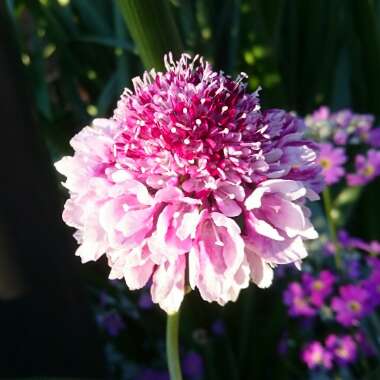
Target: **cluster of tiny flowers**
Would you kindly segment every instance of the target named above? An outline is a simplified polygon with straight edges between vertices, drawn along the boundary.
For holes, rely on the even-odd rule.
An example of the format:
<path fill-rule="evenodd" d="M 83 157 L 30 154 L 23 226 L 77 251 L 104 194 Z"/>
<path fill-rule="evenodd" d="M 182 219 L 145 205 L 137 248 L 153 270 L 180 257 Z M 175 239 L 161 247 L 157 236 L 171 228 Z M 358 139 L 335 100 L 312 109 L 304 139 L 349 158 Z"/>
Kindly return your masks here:
<path fill-rule="evenodd" d="M 349 144 L 355 144 L 364 143 L 374 148 L 380 147 L 380 128 L 374 128 L 374 123 L 375 119 L 373 115 L 369 114 L 357 114 L 348 109 L 344 109 L 336 112 L 331 112 L 329 108 L 322 105 L 319 109 L 315 110 L 312 114 L 305 117 L 305 122 L 309 128 L 309 132 L 317 141 L 331 141 L 338 146 L 343 146 Z"/>
<path fill-rule="evenodd" d="M 354 186 L 365 185 L 380 175 L 380 151 L 373 148 L 380 148 L 380 128 L 373 128 L 374 122 L 374 116 L 366 114 L 355 114 L 349 110 L 342 110 L 334 113 L 330 112 L 328 107 L 323 106 L 317 110 L 311 115 L 306 116 L 305 122 L 312 137 L 320 142 L 320 149 L 319 162 L 322 168 L 322 172 L 327 185 L 332 185 L 339 182 L 346 174 L 344 165 L 349 161 L 345 151 L 347 145 L 356 145 L 360 144 L 366 147 L 364 153 L 357 154 L 354 159 L 355 172 L 346 175 L 346 179 L 349 186 Z"/>
<path fill-rule="evenodd" d="M 188 286 L 198 289 L 203 300 L 217 302 L 222 305 L 237 298 L 240 290 L 248 286 L 250 280 L 262 287 L 269 287 L 275 265 L 293 263 L 298 265 L 307 254 L 303 240 L 317 238 L 317 233 L 309 221 L 310 211 L 305 205 L 306 200 L 316 200 L 323 185 L 317 158 L 317 145 L 311 141 L 304 139 L 305 125 L 303 121 L 279 109 L 261 110 L 257 91 L 248 94 L 242 75 L 235 80 L 214 70 L 202 58 L 183 55 L 177 62 L 169 55 L 165 58 L 166 72 L 146 72 L 143 77 L 133 79 L 134 91 L 125 90 L 111 119 L 97 119 L 70 141 L 75 152 L 72 157 L 65 157 L 56 164 L 57 170 L 68 178 L 64 184 L 71 192 L 63 213 L 63 221 L 77 230 L 74 236 L 80 245 L 76 254 L 85 262 L 98 259 L 105 254 L 111 268 L 110 279 L 124 278 L 130 289 L 139 289 L 151 282 L 151 298 L 170 314 L 178 310 Z"/>
<path fill-rule="evenodd" d="M 288 309 L 289 315 L 296 317 L 314 317 L 325 303 L 326 299 L 333 291 L 333 287 L 336 281 L 335 275 L 331 272 L 327 270 L 323 270 L 315 277 L 308 273 L 304 273 L 302 276 L 301 282 L 291 282 L 284 292 L 283 300 Z"/>
<path fill-rule="evenodd" d="M 314 276 L 309 273 L 303 273 L 299 282 L 294 281 L 290 283 L 283 293 L 283 300 L 291 317 L 298 319 L 302 326 L 307 322 L 307 326 L 318 324 L 328 331 L 328 335 L 324 342 L 315 340 L 308 342 L 301 351 L 301 359 L 310 369 L 321 368 L 328 370 L 334 368 L 334 363 L 338 366 L 354 363 L 357 357 L 357 345 L 366 346 L 365 354 L 369 356 L 373 354 L 373 346 L 364 338 L 362 322 L 365 318 L 375 313 L 380 303 L 380 259 L 376 257 L 380 251 L 380 243 L 376 241 L 366 242 L 362 239 L 350 236 L 347 232 L 342 230 L 338 234 L 340 249 L 344 251 L 343 272 L 336 273 L 331 270 L 322 270 L 318 275 Z M 335 330 L 346 333 L 343 335 L 336 335 Z M 328 250 L 330 254 L 335 253 Z"/>

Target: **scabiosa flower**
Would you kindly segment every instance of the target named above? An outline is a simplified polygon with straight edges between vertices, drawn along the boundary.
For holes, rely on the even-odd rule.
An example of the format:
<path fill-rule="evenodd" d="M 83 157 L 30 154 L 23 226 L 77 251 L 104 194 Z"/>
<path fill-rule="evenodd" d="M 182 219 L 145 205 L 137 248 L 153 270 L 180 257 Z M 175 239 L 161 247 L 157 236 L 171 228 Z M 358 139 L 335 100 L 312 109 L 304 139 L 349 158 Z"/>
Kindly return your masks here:
<path fill-rule="evenodd" d="M 348 174 L 347 179 L 348 185 L 353 186 L 365 185 L 380 175 L 380 151 L 369 150 L 366 155 L 358 154 L 355 158 L 355 163 L 356 173 Z"/>
<path fill-rule="evenodd" d="M 347 159 L 345 154 L 343 148 L 335 148 L 332 144 L 328 143 L 320 144 L 320 151 L 318 161 L 322 168 L 322 173 L 325 181 L 327 185 L 331 185 L 338 182 L 344 175 L 345 173 L 343 166 Z"/>
<path fill-rule="evenodd" d="M 340 287 L 339 292 L 339 297 L 333 297 L 331 305 L 332 309 L 336 312 L 336 320 L 344 326 L 348 327 L 349 326 L 357 325 L 361 319 L 367 314 L 368 309 L 367 304 L 369 295 L 367 291 L 363 288 L 359 286 L 353 285 L 348 285 Z"/>
<path fill-rule="evenodd" d="M 344 365 L 352 363 L 356 360 L 357 354 L 357 345 L 355 341 L 351 336 L 347 335 L 339 337 L 333 333 L 326 338 L 325 345 L 328 350 L 333 354 L 334 360 L 338 363 L 336 364 Z"/>
<path fill-rule="evenodd" d="M 313 341 L 305 346 L 301 353 L 301 358 L 303 362 L 307 365 L 309 369 L 320 368 L 331 369 L 333 364 L 332 362 L 333 356 L 329 351 L 325 349 L 321 343 L 317 341 Z"/>
<path fill-rule="evenodd" d="M 75 237 L 80 245 L 76 253 L 85 262 L 106 254 L 111 271 L 110 278 L 124 278 L 130 289 L 143 288 L 151 278 L 151 299 L 170 314 L 178 310 L 187 287 L 198 288 L 203 299 L 223 304 L 237 298 L 240 290 L 247 287 L 250 279 L 263 288 L 269 286 L 273 276 L 272 267 L 278 264 L 299 263 L 307 255 L 303 240 L 316 238 L 317 234 L 309 220 L 310 212 L 305 206 L 306 199 L 318 200 L 316 192 L 321 189 L 320 168 L 316 161 L 316 144 L 303 138 L 305 126 L 301 120 L 281 110 L 260 110 L 258 92 L 248 94 L 242 76 L 235 80 L 215 71 L 201 58 L 184 55 L 175 63 L 170 54 L 166 59 L 166 73 L 151 72 L 133 80 L 134 92 L 125 89 L 112 119 L 96 119 L 91 127 L 86 127 L 70 141 L 75 152 L 73 157 L 65 157 L 55 165 L 67 178 L 65 185 L 70 190 L 70 198 L 66 203 L 62 219 L 77 230 Z"/>

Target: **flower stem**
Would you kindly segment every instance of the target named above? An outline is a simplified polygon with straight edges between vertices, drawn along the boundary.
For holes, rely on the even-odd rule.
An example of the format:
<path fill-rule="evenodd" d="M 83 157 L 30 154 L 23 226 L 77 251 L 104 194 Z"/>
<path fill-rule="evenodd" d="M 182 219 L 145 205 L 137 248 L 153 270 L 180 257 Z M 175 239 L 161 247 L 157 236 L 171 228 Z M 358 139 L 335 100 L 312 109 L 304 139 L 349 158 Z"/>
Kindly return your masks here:
<path fill-rule="evenodd" d="M 180 313 L 179 311 L 175 313 L 167 315 L 166 345 L 167 356 L 168 366 L 169 368 L 170 380 L 182 380 L 182 376 L 181 372 L 179 356 L 179 345 L 178 341 L 179 329 L 179 321 Z"/>
<path fill-rule="evenodd" d="M 326 187 L 323 192 L 323 196 L 322 194 L 323 199 L 324 207 L 327 219 L 328 229 L 329 227 L 330 236 L 336 248 L 336 251 L 334 256 L 335 258 L 335 262 L 337 269 L 341 269 L 342 267 L 339 245 L 337 237 L 337 231 L 335 222 L 332 213 L 333 212 L 331 195 L 329 187 Z"/>

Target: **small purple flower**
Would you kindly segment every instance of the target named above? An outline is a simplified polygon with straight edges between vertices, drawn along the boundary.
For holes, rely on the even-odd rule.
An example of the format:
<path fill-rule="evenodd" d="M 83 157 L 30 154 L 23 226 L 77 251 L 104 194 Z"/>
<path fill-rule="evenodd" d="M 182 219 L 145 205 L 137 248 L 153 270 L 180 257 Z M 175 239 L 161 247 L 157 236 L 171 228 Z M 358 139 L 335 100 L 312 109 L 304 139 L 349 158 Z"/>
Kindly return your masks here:
<path fill-rule="evenodd" d="M 336 253 L 336 247 L 335 243 L 329 241 L 325 243 L 322 248 L 323 252 L 326 256 L 334 256 Z"/>
<path fill-rule="evenodd" d="M 374 147 L 380 147 L 380 132 L 378 129 L 372 130 L 374 121 L 374 116 L 369 114 L 358 114 L 354 113 L 349 109 L 344 109 L 334 113 L 332 113 L 328 107 L 322 106 L 311 115 L 306 116 L 305 121 L 311 132 L 311 134 L 321 141 L 332 141 L 337 145 L 356 144 L 360 142 L 366 143 Z"/>
<path fill-rule="evenodd" d="M 303 362 L 307 365 L 309 369 L 320 368 L 332 369 L 332 363 L 333 355 L 329 351 L 325 349 L 321 343 L 317 341 L 313 341 L 305 346 L 301 353 L 301 358 Z"/>
<path fill-rule="evenodd" d="M 366 242 L 362 239 L 355 237 L 350 236 L 347 231 L 341 229 L 338 233 L 338 237 L 340 245 L 344 248 L 349 249 L 358 249 L 364 251 L 368 253 L 376 254 L 380 253 L 380 242 L 376 241 Z"/>
<path fill-rule="evenodd" d="M 335 148 L 332 144 L 328 143 L 319 144 L 320 149 L 318 161 L 322 169 L 322 174 L 327 185 L 331 185 L 338 182 L 340 178 L 344 176 L 345 172 L 343 166 L 347 159 L 345 154 L 343 148 Z"/>
<path fill-rule="evenodd" d="M 311 275 L 309 273 L 305 273 L 302 278 L 302 282 L 304 286 L 307 290 L 310 295 L 310 299 L 311 303 L 317 307 L 321 307 L 324 303 L 326 298 L 332 293 L 333 289 L 336 279 L 333 273 L 327 270 L 324 270 L 320 272 L 319 276 L 315 278 Z"/>
<path fill-rule="evenodd" d="M 348 185 L 353 186 L 365 185 L 380 175 L 380 151 L 370 150 L 367 152 L 367 156 L 359 154 L 355 157 L 355 163 L 356 173 L 350 174 L 347 175 L 347 179 Z"/>
<path fill-rule="evenodd" d="M 339 288 L 339 297 L 333 297 L 331 305 L 332 309 L 336 312 L 336 320 L 344 326 L 348 327 L 358 324 L 360 319 L 366 315 L 368 311 L 367 304 L 369 295 L 367 291 L 363 288 L 358 286 L 352 285 L 347 285 Z"/>
<path fill-rule="evenodd" d="M 331 114 L 330 111 L 329 107 L 325 106 L 321 106 L 321 107 L 314 111 L 312 115 L 313 120 L 316 122 L 324 121 L 329 120 Z"/>
<path fill-rule="evenodd" d="M 283 301 L 288 307 L 288 311 L 289 315 L 295 317 L 299 316 L 312 317 L 316 314 L 316 310 L 311 303 L 310 297 L 305 291 L 304 287 L 300 283 L 292 282 L 285 291 L 283 297 Z"/>
<path fill-rule="evenodd" d="M 125 327 L 124 321 L 123 320 L 119 314 L 115 311 L 111 311 L 103 315 L 99 315 L 97 318 L 99 324 L 109 335 L 114 337 L 118 335 Z"/>
<path fill-rule="evenodd" d="M 185 356 L 182 361 L 182 367 L 184 375 L 189 378 L 193 379 L 197 379 L 201 377 L 204 371 L 204 365 L 202 357 L 197 353 L 195 352 L 190 352 L 185 355 Z"/>
<path fill-rule="evenodd" d="M 326 339 L 325 343 L 326 347 L 332 354 L 335 361 L 340 365 L 344 365 L 352 363 L 356 360 L 357 356 L 357 346 L 355 340 L 351 336 L 347 335 L 340 337 L 331 333 Z"/>

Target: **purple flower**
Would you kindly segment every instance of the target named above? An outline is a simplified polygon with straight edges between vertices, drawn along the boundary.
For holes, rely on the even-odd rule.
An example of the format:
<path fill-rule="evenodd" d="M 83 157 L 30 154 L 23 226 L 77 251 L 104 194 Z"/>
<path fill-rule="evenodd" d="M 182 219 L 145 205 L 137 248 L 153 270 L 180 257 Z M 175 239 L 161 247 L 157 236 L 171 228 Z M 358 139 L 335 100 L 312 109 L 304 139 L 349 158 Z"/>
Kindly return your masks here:
<path fill-rule="evenodd" d="M 327 241 L 323 246 L 322 248 L 323 252 L 326 256 L 334 256 L 336 253 L 336 247 L 335 243 L 331 242 L 332 241 Z"/>
<path fill-rule="evenodd" d="M 364 142 L 374 147 L 380 146 L 380 133 L 377 129 L 373 130 L 374 116 L 369 114 L 357 114 L 348 109 L 344 109 L 334 113 L 332 113 L 328 107 L 322 106 L 311 115 L 306 116 L 305 121 L 310 130 L 312 135 L 316 137 L 321 141 L 332 141 L 338 145 L 346 145 L 347 143 L 356 144 L 360 142 Z"/>
<path fill-rule="evenodd" d="M 195 352 L 190 352 L 185 355 L 185 356 L 182 361 L 182 367 L 184 375 L 189 378 L 194 379 L 200 378 L 202 376 L 204 369 L 204 365 L 202 357 L 197 353 Z"/>
<path fill-rule="evenodd" d="M 302 351 L 301 356 L 302 361 L 307 365 L 309 369 L 313 369 L 319 367 L 330 369 L 332 368 L 332 363 L 333 355 L 329 351 L 325 349 L 321 343 L 317 341 L 313 341 L 306 345 Z"/>
<path fill-rule="evenodd" d="M 350 249 L 358 249 L 364 251 L 368 253 L 376 254 L 380 253 L 380 242 L 376 241 L 366 242 L 362 239 L 355 237 L 350 236 L 347 231 L 341 229 L 338 233 L 338 238 L 340 243 L 343 248 Z"/>
<path fill-rule="evenodd" d="M 332 354 L 335 360 L 338 364 L 343 365 L 352 363 L 356 360 L 357 354 L 357 346 L 355 340 L 351 336 L 347 335 L 340 337 L 331 333 L 326 339 L 325 343 L 326 347 Z"/>
<path fill-rule="evenodd" d="M 324 303 L 327 296 L 331 294 L 333 290 L 333 286 L 336 280 L 336 279 L 332 272 L 324 270 L 320 272 L 319 276 L 315 278 L 308 273 L 304 273 L 302 280 L 304 287 L 309 292 L 310 296 L 311 303 L 317 307 L 321 307 Z"/>
<path fill-rule="evenodd" d="M 347 158 L 344 152 L 343 148 L 334 148 L 333 144 L 327 143 L 319 144 L 320 150 L 318 161 L 322 168 L 322 174 L 327 185 L 331 185 L 338 182 L 343 175 L 344 177 L 345 171 L 342 165 L 346 162 Z"/>
<path fill-rule="evenodd" d="M 347 179 L 348 185 L 353 186 L 365 185 L 371 181 L 379 175 L 380 175 L 380 151 L 369 150 L 366 156 L 359 153 L 355 158 L 355 163 L 356 173 L 350 174 L 347 175 Z"/>
<path fill-rule="evenodd" d="M 99 324 L 109 335 L 114 337 L 118 335 L 125 327 L 124 321 L 123 320 L 119 314 L 115 311 L 112 311 L 108 313 L 103 315 L 98 316 L 97 319 Z"/>
<path fill-rule="evenodd" d="M 312 317 L 316 314 L 316 310 L 311 303 L 310 296 L 306 293 L 304 288 L 301 284 L 296 282 L 292 282 L 285 291 L 283 297 L 283 301 L 288 307 L 288 311 L 289 315 L 295 317 L 299 316 Z"/>
<path fill-rule="evenodd" d="M 369 295 L 367 291 L 363 288 L 358 286 L 352 285 L 348 285 L 340 287 L 339 292 L 340 297 L 333 297 L 331 305 L 332 309 L 336 312 L 336 320 L 344 326 L 348 327 L 358 324 L 360 319 L 366 315 L 368 311 L 367 304 L 368 299 Z"/>

